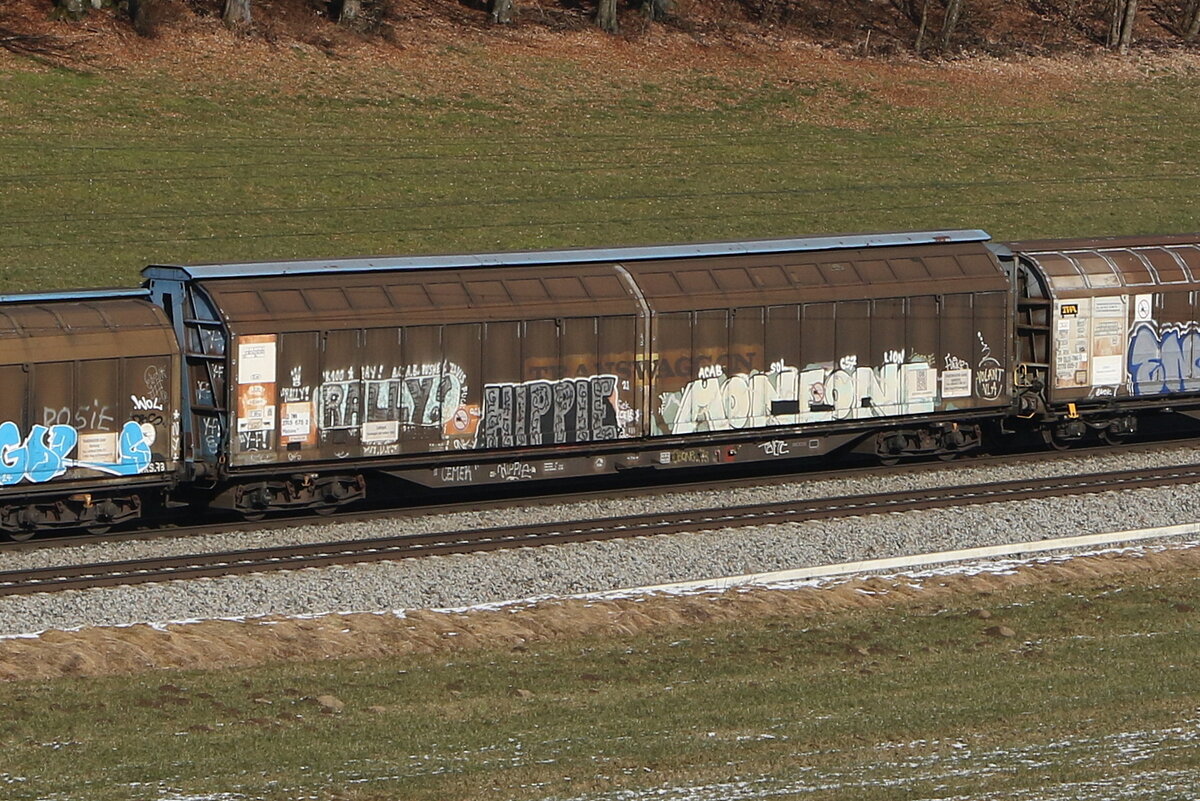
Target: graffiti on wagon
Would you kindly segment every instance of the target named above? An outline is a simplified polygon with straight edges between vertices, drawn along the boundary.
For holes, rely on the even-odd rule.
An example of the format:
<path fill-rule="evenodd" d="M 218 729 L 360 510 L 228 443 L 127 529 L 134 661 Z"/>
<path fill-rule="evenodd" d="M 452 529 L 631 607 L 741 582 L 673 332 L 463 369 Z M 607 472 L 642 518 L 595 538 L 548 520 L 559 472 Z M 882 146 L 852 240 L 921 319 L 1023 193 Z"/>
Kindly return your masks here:
<path fill-rule="evenodd" d="M 127 421 L 118 432 L 80 434 L 74 426 L 64 424 L 34 425 L 24 436 L 15 422 L 7 421 L 0 424 L 0 486 L 10 486 L 24 481 L 40 483 L 59 477 L 72 468 L 84 468 L 112 475 L 127 476 L 148 472 L 154 463 L 151 447 L 155 438 L 154 426 Z"/>

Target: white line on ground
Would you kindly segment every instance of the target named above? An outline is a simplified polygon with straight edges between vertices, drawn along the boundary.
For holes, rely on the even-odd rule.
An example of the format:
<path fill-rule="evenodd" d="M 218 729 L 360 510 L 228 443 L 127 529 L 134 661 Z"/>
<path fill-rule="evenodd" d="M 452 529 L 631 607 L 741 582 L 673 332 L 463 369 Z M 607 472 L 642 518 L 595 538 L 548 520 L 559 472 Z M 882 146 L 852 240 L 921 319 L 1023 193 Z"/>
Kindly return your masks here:
<path fill-rule="evenodd" d="M 1064 550 L 1146 540 L 1200 534 L 1200 522 L 1180 525 L 1067 537 L 899 557 L 856 561 L 837 564 L 720 578 L 713 578 L 584 594 L 578 597 L 603 598 L 634 593 L 677 592 L 719 590 L 740 586 L 767 585 L 850 574 L 886 571 L 1000 557 L 1021 556 L 1040 552 Z"/>

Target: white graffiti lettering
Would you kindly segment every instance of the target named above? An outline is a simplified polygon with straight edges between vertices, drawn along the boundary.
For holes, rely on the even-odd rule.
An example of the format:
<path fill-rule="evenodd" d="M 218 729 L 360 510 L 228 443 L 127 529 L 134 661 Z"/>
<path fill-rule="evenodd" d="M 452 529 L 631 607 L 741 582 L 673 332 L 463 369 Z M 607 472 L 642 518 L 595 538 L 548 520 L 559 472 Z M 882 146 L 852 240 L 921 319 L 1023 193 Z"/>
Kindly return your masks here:
<path fill-rule="evenodd" d="M 879 368 L 859 367 L 857 356 L 851 355 L 840 359 L 836 368 L 831 365 L 810 365 L 802 370 L 776 361 L 769 371 L 693 380 L 678 392 L 663 394 L 660 398 L 660 416 L 665 430 L 655 421 L 656 433 L 684 434 L 702 431 L 715 431 L 930 412 L 934 410 L 937 391 L 937 371 L 926 362 L 886 363 Z"/>
<path fill-rule="evenodd" d="M 445 483 L 469 483 L 474 481 L 474 466 L 470 465 L 461 465 L 436 468 L 435 473 L 438 479 Z"/>
<path fill-rule="evenodd" d="M 165 367 L 157 365 L 150 365 L 144 370 L 143 377 L 143 382 L 147 390 L 147 394 L 152 397 L 161 398 L 166 397 L 167 370 Z"/>
<path fill-rule="evenodd" d="M 319 392 L 321 430 L 354 429 L 365 423 L 394 421 L 403 426 L 442 427 L 466 402 L 467 385 L 465 372 L 456 364 L 447 362 L 436 364 L 420 364 L 392 370 L 391 375 L 381 366 L 364 366 L 361 378 L 356 377 L 356 368 L 325 370 Z"/>
<path fill-rule="evenodd" d="M 786 455 L 790 453 L 789 447 L 786 441 L 782 440 L 772 440 L 758 444 L 766 456 L 777 457 Z"/>
<path fill-rule="evenodd" d="M 990 347 L 984 338 L 982 332 L 976 332 L 981 346 L 982 355 L 976 372 L 975 385 L 977 395 L 985 400 L 992 401 L 997 400 L 1003 391 L 1004 385 L 1004 371 L 998 360 L 990 355 Z"/>
<path fill-rule="evenodd" d="M 60 408 L 44 407 L 42 425 L 49 427 L 57 425 L 68 425 L 78 429 L 89 431 L 111 431 L 111 424 L 116 421 L 110 406 L 103 404 L 97 399 L 91 403 L 82 405 L 74 409 L 65 406 Z"/>
<path fill-rule="evenodd" d="M 508 481 L 520 481 L 533 479 L 537 473 L 537 466 L 519 461 L 496 465 L 489 473 L 490 478 Z"/>
<path fill-rule="evenodd" d="M 969 369 L 969 362 L 955 355 L 947 353 L 944 358 L 944 370 L 960 370 Z"/>

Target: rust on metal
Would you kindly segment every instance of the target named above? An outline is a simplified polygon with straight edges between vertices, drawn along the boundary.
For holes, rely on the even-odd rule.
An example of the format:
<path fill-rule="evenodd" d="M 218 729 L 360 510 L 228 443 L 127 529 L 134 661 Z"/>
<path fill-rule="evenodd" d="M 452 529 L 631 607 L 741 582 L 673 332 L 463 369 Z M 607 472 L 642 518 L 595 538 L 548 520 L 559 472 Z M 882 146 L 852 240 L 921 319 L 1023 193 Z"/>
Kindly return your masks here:
<path fill-rule="evenodd" d="M 914 244 L 665 258 L 515 265 L 465 268 L 310 272 L 300 275 L 198 275 L 196 291 L 211 299 L 229 339 L 225 406 L 230 410 L 230 462 L 234 470 L 274 464 L 421 456 L 437 453 L 464 466 L 450 481 L 479 482 L 469 452 L 586 445 L 612 449 L 622 440 L 852 422 L 861 419 L 978 411 L 1005 406 L 1011 296 L 1004 271 L 982 241 L 933 240 Z M 513 468 L 522 477 L 552 477 L 566 467 L 545 459 Z M 734 447 L 722 459 L 743 459 Z M 595 471 L 612 469 L 599 459 Z"/>
<path fill-rule="evenodd" d="M 1038 283 L 1026 285 L 1045 299 L 1046 311 L 1039 314 L 1054 349 L 1036 358 L 1047 364 L 1048 397 L 1052 403 L 1109 401 L 1116 398 L 1142 398 L 1200 391 L 1200 321 L 1200 235 L 1056 240 L 1011 243 L 1010 247 L 1023 268 L 1038 276 Z M 1040 347 L 1028 348 L 1035 355 Z"/>
<path fill-rule="evenodd" d="M 20 296 L 11 296 L 0 308 L 0 385 L 0 439 L 7 455 L 0 471 L 0 485 L 25 494 L 50 489 L 64 482 L 95 484 L 162 478 L 174 471 L 178 452 L 179 352 L 173 331 L 162 310 L 141 298 L 115 297 L 76 300 L 65 294 L 58 298 L 20 302 Z"/>

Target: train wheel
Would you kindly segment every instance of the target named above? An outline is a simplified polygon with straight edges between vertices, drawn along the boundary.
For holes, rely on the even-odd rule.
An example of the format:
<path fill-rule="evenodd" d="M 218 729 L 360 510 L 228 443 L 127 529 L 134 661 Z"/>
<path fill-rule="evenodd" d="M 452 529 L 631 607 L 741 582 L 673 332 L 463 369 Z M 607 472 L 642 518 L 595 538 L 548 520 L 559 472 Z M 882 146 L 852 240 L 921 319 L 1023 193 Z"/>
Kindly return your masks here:
<path fill-rule="evenodd" d="M 85 524 L 84 528 L 87 533 L 98 536 L 108 533 L 112 528 L 116 520 L 121 516 L 122 510 L 113 500 L 106 499 L 99 502 L 94 509 L 95 515 L 90 524 Z"/>
<path fill-rule="evenodd" d="M 42 510 L 35 505 L 30 505 L 15 510 L 14 515 L 7 521 L 11 524 L 15 524 L 11 528 L 7 528 L 5 533 L 11 540 L 19 542 L 26 542 L 32 539 L 39 531 L 44 529 L 45 517 Z"/>
<path fill-rule="evenodd" d="M 1127 444 L 1130 438 L 1129 434 L 1122 432 L 1115 431 L 1107 427 L 1100 432 L 1101 439 L 1108 444 L 1116 446 Z"/>
<path fill-rule="evenodd" d="M 899 433 L 895 433 L 886 436 L 876 451 L 882 465 L 891 466 L 898 464 L 908 446 L 908 442 L 904 435 Z"/>
<path fill-rule="evenodd" d="M 1043 439 L 1046 445 L 1053 450 L 1062 451 L 1068 450 L 1071 446 L 1071 442 L 1056 437 L 1051 429 L 1043 429 L 1042 432 Z"/>

